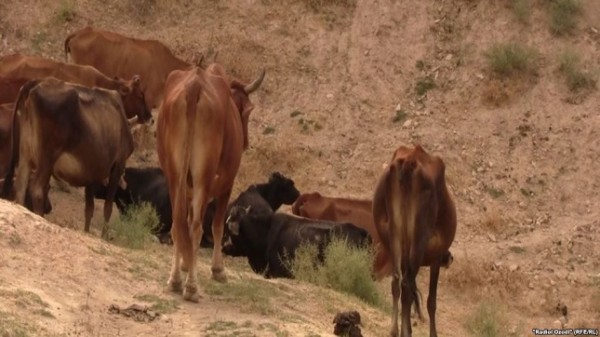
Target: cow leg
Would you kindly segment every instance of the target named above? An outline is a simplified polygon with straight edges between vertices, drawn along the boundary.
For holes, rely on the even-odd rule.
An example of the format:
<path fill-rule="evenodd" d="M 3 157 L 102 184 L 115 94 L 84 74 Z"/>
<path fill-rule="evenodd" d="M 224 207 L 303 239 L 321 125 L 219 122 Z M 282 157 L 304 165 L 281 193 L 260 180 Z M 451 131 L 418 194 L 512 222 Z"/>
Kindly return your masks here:
<path fill-rule="evenodd" d="M 182 285 L 181 274 L 181 267 L 180 263 L 181 259 L 180 249 L 178 243 L 178 235 L 179 227 L 173 223 L 171 229 L 173 238 L 173 250 L 172 265 L 169 279 L 167 283 L 170 290 L 177 293 L 181 293 L 183 289 Z"/>
<path fill-rule="evenodd" d="M 43 217 L 45 213 L 45 207 L 46 187 L 49 183 L 51 172 L 49 168 L 44 167 L 40 166 L 36 171 L 34 178 L 29 188 L 32 201 L 33 212 Z"/>
<path fill-rule="evenodd" d="M 390 337 L 398 337 L 398 310 L 399 312 L 398 303 L 400 295 L 400 279 L 398 271 L 394 271 L 391 282 L 391 287 L 393 304 L 392 323 L 392 327 L 390 333 Z"/>
<path fill-rule="evenodd" d="M 90 186 L 85 186 L 84 192 L 85 196 L 85 219 L 84 230 L 85 232 L 89 232 L 91 220 L 93 215 L 94 209 L 94 192 L 92 187 Z"/>
<path fill-rule="evenodd" d="M 212 226 L 213 242 L 212 273 L 212 278 L 219 282 L 226 282 L 227 279 L 224 268 L 222 252 L 222 242 L 224 227 L 226 209 L 231 193 L 231 189 L 230 189 L 216 199 L 216 208 Z"/>
<path fill-rule="evenodd" d="M 200 298 L 197 285 L 197 274 L 196 269 L 199 246 L 203 230 L 202 227 L 202 223 L 206 208 L 206 197 L 201 188 L 194 191 L 191 208 L 188 214 L 188 222 L 191 230 L 188 238 L 191 244 L 190 250 L 192 255 L 186 260 L 184 257 L 184 264 L 187 264 L 188 272 L 185 285 L 183 292 L 183 299 L 194 302 L 198 302 Z"/>
<path fill-rule="evenodd" d="M 102 237 L 105 238 L 107 233 L 108 223 L 111 217 L 113 206 L 113 202 L 117 191 L 118 185 L 120 181 L 123 174 L 124 169 L 124 165 L 115 165 L 112 169 L 110 174 L 108 183 L 106 189 L 106 198 L 104 204 L 104 221 L 102 229 Z"/>
<path fill-rule="evenodd" d="M 440 266 L 439 262 L 435 261 L 430 267 L 430 278 L 429 291 L 427 303 L 427 307 L 429 316 L 430 324 L 430 337 L 437 337 L 436 325 L 435 320 L 436 304 L 437 288 Z"/>
<path fill-rule="evenodd" d="M 16 174 L 15 183 L 15 201 L 19 204 L 25 206 L 25 197 L 29 187 L 29 180 L 31 172 L 31 169 L 27 163 L 27 158 L 21 158 L 18 165 Z"/>

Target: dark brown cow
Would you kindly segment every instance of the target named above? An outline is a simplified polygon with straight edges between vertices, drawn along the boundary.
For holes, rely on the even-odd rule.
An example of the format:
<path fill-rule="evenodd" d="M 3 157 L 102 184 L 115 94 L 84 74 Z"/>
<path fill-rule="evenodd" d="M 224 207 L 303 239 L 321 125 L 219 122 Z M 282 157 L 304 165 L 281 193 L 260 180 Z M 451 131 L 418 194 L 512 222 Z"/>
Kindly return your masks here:
<path fill-rule="evenodd" d="M 137 105 L 140 99 L 144 99 L 144 94 L 141 89 L 140 76 L 136 75 L 130 76 L 131 80 L 114 79 L 108 77 L 93 67 L 79 65 L 69 64 L 35 56 L 30 56 L 19 54 L 5 56 L 0 58 L 0 75 L 10 78 L 17 79 L 26 79 L 30 80 L 48 77 L 54 77 L 60 80 L 74 83 L 90 87 L 98 87 L 111 90 L 116 90 L 121 94 L 124 107 L 128 118 L 134 118 Z M 142 115 L 144 121 L 151 116 L 149 108 Z"/>
<path fill-rule="evenodd" d="M 379 236 L 374 224 L 372 212 L 372 200 L 330 197 L 324 196 L 317 192 L 303 194 L 296 200 L 292 206 L 292 213 L 296 215 L 312 219 L 340 222 L 348 222 L 366 230 L 371 236 L 376 253 L 373 268 L 374 277 L 378 280 L 390 275 L 392 270 L 391 262 L 386 250 L 381 249 Z"/>
<path fill-rule="evenodd" d="M 94 192 L 91 186 L 96 183 L 101 183 L 107 181 L 108 196 L 104 206 L 105 225 L 103 235 L 112 210 L 112 202 L 127 160 L 133 151 L 133 140 L 126 118 L 121 96 L 116 91 L 82 86 L 49 77 L 42 80 L 33 80 L 28 82 L 21 88 L 13 114 L 12 153 L 1 196 L 6 199 L 11 193 L 16 166 L 15 194 L 17 202 L 24 205 L 26 190 L 30 190 L 34 212 L 43 216 L 43 207 L 51 175 L 74 186 L 85 186 L 85 231 L 88 231 L 94 208 L 93 200 Z M 147 111 L 144 100 L 140 98 L 134 111 L 130 111 L 143 121 L 148 120 L 144 116 Z"/>
<path fill-rule="evenodd" d="M 0 76 L 0 104 L 14 103 L 18 94 L 19 90 L 24 83 L 29 80 L 26 78 L 9 78 L 4 76 Z"/>
<path fill-rule="evenodd" d="M 393 299 L 393 321 L 390 336 L 398 337 L 398 300 L 401 294 L 402 314 L 401 337 L 410 337 L 412 333 L 410 318 L 410 310 L 414 301 L 418 315 L 422 318 L 416 282 L 416 277 L 420 266 L 430 266 L 430 281 L 427 305 L 430 321 L 430 337 L 437 337 L 435 318 L 437 285 L 440 267 L 447 258 L 447 253 L 454 239 L 456 228 L 456 209 L 445 182 L 445 165 L 441 158 L 429 155 L 421 146 L 417 145 L 413 148 L 401 146 L 396 150 L 389 165 L 380 178 L 375 189 L 373 204 L 373 213 L 376 226 L 383 246 L 389 251 L 393 261 L 392 293 Z"/>
<path fill-rule="evenodd" d="M 130 78 L 135 74 L 141 75 L 144 80 L 144 89 L 148 105 L 152 108 L 157 107 L 162 100 L 165 83 L 170 72 L 174 70 L 189 70 L 193 65 L 177 57 L 162 42 L 155 40 L 146 40 L 129 37 L 114 32 L 102 30 L 91 27 L 86 27 L 71 34 L 66 38 L 64 45 L 66 59 L 70 53 L 72 63 L 91 65 L 109 76 L 116 76 L 124 78 Z"/>
<path fill-rule="evenodd" d="M 180 258 L 184 259 L 182 269 L 188 271 L 183 294 L 184 299 L 195 302 L 200 299 L 197 291 L 196 268 L 197 249 L 202 235 L 202 226 L 208 202 L 214 198 L 216 207 L 212 225 L 213 243 L 212 274 L 213 279 L 222 282 L 226 281 L 221 250 L 225 212 L 240 163 L 243 150 L 248 147 L 248 122 L 249 116 L 254 107 L 249 98 L 249 94 L 256 90 L 264 78 L 264 70 L 260 77 L 246 86 L 237 81 L 229 79 L 220 65 L 212 64 L 205 70 L 197 68 L 186 71 L 173 71 L 168 77 L 165 87 L 165 98 L 158 116 L 157 127 L 157 147 L 160 164 L 166 176 L 171 201 L 173 222 L 171 232 L 174 245 L 172 267 L 168 284 L 172 291 L 181 292 L 182 288 L 180 265 Z"/>

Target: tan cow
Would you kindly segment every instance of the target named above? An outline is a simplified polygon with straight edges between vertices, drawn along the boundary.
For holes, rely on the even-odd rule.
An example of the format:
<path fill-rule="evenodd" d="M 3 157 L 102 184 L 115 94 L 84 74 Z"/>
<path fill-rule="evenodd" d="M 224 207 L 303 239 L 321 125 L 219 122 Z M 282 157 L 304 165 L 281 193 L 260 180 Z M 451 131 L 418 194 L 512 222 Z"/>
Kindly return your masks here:
<path fill-rule="evenodd" d="M 122 101 L 128 118 L 134 118 L 137 105 L 140 99 L 145 99 L 142 87 L 140 76 L 136 75 L 130 76 L 131 80 L 116 79 L 110 78 L 91 66 L 84 66 L 65 63 L 35 56 L 30 56 L 19 54 L 14 54 L 0 57 L 0 75 L 14 79 L 26 79 L 30 80 L 48 77 L 54 77 L 60 80 L 74 83 L 89 87 L 98 87 L 106 89 L 118 91 L 122 98 Z M 151 117 L 150 108 L 142 114 L 142 120 L 146 120 Z"/>
<path fill-rule="evenodd" d="M 393 262 L 392 292 L 393 302 L 393 320 L 390 336 L 398 337 L 398 300 L 401 294 L 402 310 L 401 337 L 410 337 L 412 333 L 410 318 L 410 310 L 414 301 L 418 315 L 422 318 L 416 282 L 416 277 L 420 266 L 430 266 L 430 280 L 427 304 L 430 321 L 430 337 L 437 337 L 435 318 L 437 285 L 440 267 L 445 261 L 456 232 L 456 209 L 445 182 L 445 165 L 441 158 L 429 155 L 421 146 L 417 145 L 413 148 L 400 146 L 395 152 L 390 163 L 380 178 L 376 186 L 373 201 L 373 213 L 376 227 L 383 246 L 389 252 Z"/>
<path fill-rule="evenodd" d="M 103 236 L 112 211 L 112 202 L 127 160 L 133 151 L 133 139 L 127 123 L 122 96 L 116 91 L 82 86 L 49 77 L 41 80 L 33 80 L 26 83 L 20 90 L 13 115 L 12 149 L 10 162 L 2 191 L 2 198 L 10 197 L 16 168 L 16 180 L 15 184 L 16 201 L 25 206 L 26 189 L 30 189 L 34 213 L 42 215 L 51 175 L 74 186 L 85 186 L 85 231 L 88 231 L 94 208 L 93 200 L 94 192 L 92 186 L 97 183 L 103 183 L 108 179 L 108 194 L 104 207 L 104 219 Z M 142 97 L 135 102 L 130 102 L 130 112 L 138 116 L 142 122 L 149 118 L 145 115 L 148 110 Z"/>
<path fill-rule="evenodd" d="M 157 147 L 159 160 L 166 177 L 171 201 L 173 223 L 171 231 L 173 242 L 173 259 L 168 285 L 173 292 L 182 292 L 185 300 L 196 302 L 200 299 L 197 291 L 196 268 L 197 251 L 203 231 L 202 226 L 208 202 L 215 198 L 216 208 L 212 224 L 213 243 L 212 278 L 223 283 L 226 279 L 221 251 L 225 212 L 240 163 L 243 150 L 248 147 L 248 122 L 249 116 L 254 107 L 248 95 L 257 89 L 264 78 L 264 70 L 260 77 L 246 86 L 235 80 L 230 80 L 221 66 L 213 63 L 205 70 L 198 68 L 185 71 L 174 71 L 169 75 L 165 87 L 165 98 L 159 113 L 157 123 Z M 185 287 L 183 289 L 180 269 L 188 271 Z M 180 258 L 184 264 L 180 267 Z"/>
<path fill-rule="evenodd" d="M 114 32 L 99 29 L 88 26 L 69 35 L 64 42 L 65 55 L 67 59 L 69 54 L 72 62 L 85 65 L 91 65 L 111 77 L 116 76 L 124 78 L 130 78 L 135 74 L 141 75 L 144 80 L 144 89 L 148 106 L 152 108 L 158 107 L 162 100 L 165 83 L 170 72 L 174 70 L 189 70 L 193 65 L 177 57 L 161 41 L 139 39 L 122 35 Z"/>

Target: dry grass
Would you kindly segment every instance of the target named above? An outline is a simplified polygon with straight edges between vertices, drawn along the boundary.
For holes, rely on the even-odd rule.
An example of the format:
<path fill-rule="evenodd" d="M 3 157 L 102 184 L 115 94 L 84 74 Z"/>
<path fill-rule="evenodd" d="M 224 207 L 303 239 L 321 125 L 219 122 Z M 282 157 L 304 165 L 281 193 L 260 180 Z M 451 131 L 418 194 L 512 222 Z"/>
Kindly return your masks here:
<path fill-rule="evenodd" d="M 495 209 L 491 209 L 486 212 L 483 216 L 482 224 L 482 228 L 485 233 L 490 233 L 499 234 L 503 232 L 506 228 L 506 222 L 502 217 L 499 211 Z"/>
<path fill-rule="evenodd" d="M 509 335 L 507 326 L 508 322 L 505 312 L 500 307 L 498 303 L 488 302 L 482 302 L 475 308 L 465 324 L 467 329 L 473 336 L 482 337 L 503 337 Z"/>
<path fill-rule="evenodd" d="M 537 58 L 537 52 L 529 47 L 519 43 L 508 42 L 493 45 L 490 51 L 485 54 L 488 60 L 491 70 L 495 73 L 503 77 L 526 74 L 535 74 L 537 70 L 536 60 Z"/>
<path fill-rule="evenodd" d="M 560 55 L 559 62 L 559 70 L 564 77 L 569 90 L 576 92 L 583 90 L 588 90 L 595 89 L 596 85 L 596 81 L 591 73 L 584 71 L 580 58 L 577 54 L 567 51 Z"/>
<path fill-rule="evenodd" d="M 581 12 L 581 6 L 578 0 L 551 0 L 549 3 L 550 29 L 553 34 L 560 36 L 567 34 L 573 31 L 577 23 L 577 17 Z"/>
<path fill-rule="evenodd" d="M 109 236 L 117 245 L 134 249 L 142 249 L 151 241 L 152 237 L 151 230 L 159 224 L 159 220 L 156 212 L 150 204 L 146 203 L 143 203 L 129 207 L 124 214 L 120 214 L 119 218 L 113 219 L 109 224 L 110 233 Z"/>
<path fill-rule="evenodd" d="M 531 1 L 529 0 L 512 0 L 510 5 L 513 13 L 518 21 L 525 24 L 529 22 L 529 19 L 531 15 Z"/>
<path fill-rule="evenodd" d="M 337 6 L 348 8 L 354 8 L 356 5 L 356 0 L 297 0 L 303 3 L 308 7 L 315 11 L 321 11 L 324 7 Z"/>

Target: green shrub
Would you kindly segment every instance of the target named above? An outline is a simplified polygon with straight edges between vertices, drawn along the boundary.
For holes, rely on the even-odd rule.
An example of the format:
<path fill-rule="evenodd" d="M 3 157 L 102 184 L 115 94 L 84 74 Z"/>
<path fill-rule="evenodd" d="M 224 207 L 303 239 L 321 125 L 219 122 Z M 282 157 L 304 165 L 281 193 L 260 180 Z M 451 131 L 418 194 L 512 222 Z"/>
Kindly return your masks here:
<path fill-rule="evenodd" d="M 550 29 L 552 33 L 559 36 L 570 32 L 576 27 L 576 17 L 581 11 L 581 7 L 578 1 L 574 0 L 551 0 L 549 5 L 550 19 Z"/>
<path fill-rule="evenodd" d="M 565 52 L 560 56 L 559 63 L 559 70 L 565 77 L 569 89 L 574 92 L 583 89 L 590 89 L 596 87 L 596 82 L 590 73 L 587 73 L 582 70 L 580 59 L 577 55 L 571 52 Z"/>
<path fill-rule="evenodd" d="M 159 224 L 159 220 L 155 209 L 148 203 L 143 203 L 133 205 L 128 208 L 125 213 L 121 214 L 118 218 L 114 218 L 109 224 L 110 235 L 108 236 L 118 245 L 134 249 L 142 249 L 152 238 L 151 230 Z"/>
<path fill-rule="evenodd" d="M 506 320 L 496 304 L 484 302 L 474 309 L 473 315 L 467 321 L 466 326 L 473 336 L 482 337 L 492 337 L 507 336 L 508 334 L 506 327 Z"/>
<path fill-rule="evenodd" d="M 371 305 L 382 306 L 382 300 L 376 284 L 371 275 L 372 269 L 373 253 L 372 249 L 349 247 L 344 240 L 334 238 L 325 251 L 324 263 L 321 265 L 316 262 L 318 251 L 316 245 L 303 245 L 297 249 L 295 258 L 291 265 L 292 272 L 296 279 L 331 288 L 347 294 L 353 295 Z"/>
<path fill-rule="evenodd" d="M 494 45 L 491 50 L 485 55 L 488 59 L 491 69 L 496 73 L 503 76 L 510 76 L 519 73 L 534 72 L 534 62 L 537 54 L 531 49 L 518 43 L 504 43 Z"/>

